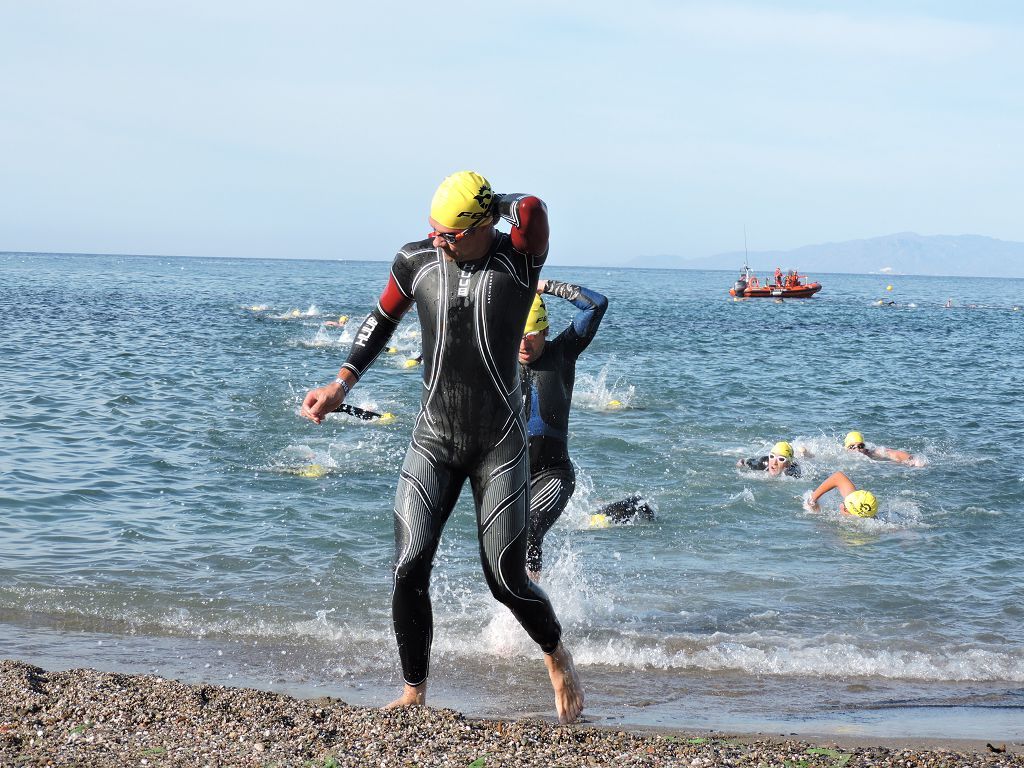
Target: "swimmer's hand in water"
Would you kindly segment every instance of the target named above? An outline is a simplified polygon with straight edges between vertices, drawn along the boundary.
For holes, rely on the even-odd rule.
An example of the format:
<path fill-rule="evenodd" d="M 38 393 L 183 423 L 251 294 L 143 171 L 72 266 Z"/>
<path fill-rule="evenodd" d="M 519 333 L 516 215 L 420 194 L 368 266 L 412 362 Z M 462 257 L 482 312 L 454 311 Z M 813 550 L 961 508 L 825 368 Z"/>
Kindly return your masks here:
<path fill-rule="evenodd" d="M 300 416 L 308 419 L 317 424 L 321 424 L 326 415 L 338 409 L 344 400 L 345 393 L 340 384 L 335 382 L 307 392 L 300 410 Z"/>
<path fill-rule="evenodd" d="M 816 501 L 812 500 L 810 493 L 803 498 L 803 507 L 806 511 L 813 512 L 820 512 L 820 507 Z"/>

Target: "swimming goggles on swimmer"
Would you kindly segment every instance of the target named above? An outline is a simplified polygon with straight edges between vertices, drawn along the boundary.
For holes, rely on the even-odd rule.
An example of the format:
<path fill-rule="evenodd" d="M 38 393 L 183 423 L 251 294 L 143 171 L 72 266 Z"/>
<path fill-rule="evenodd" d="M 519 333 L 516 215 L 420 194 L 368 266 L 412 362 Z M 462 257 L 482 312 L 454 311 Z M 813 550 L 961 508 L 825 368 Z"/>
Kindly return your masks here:
<path fill-rule="evenodd" d="M 777 461 L 786 464 L 790 463 L 791 459 L 787 456 L 774 454 L 769 454 L 768 458 L 770 462 L 771 461 Z"/>
<path fill-rule="evenodd" d="M 476 228 L 482 219 L 479 219 L 469 227 L 458 232 L 440 232 L 432 229 L 427 235 L 432 240 L 438 237 L 443 239 L 450 244 L 455 244 L 464 238 Z"/>
<path fill-rule="evenodd" d="M 848 450 L 864 450 L 866 447 L 865 443 L 861 442 L 862 443 L 855 443 L 848 446 Z"/>

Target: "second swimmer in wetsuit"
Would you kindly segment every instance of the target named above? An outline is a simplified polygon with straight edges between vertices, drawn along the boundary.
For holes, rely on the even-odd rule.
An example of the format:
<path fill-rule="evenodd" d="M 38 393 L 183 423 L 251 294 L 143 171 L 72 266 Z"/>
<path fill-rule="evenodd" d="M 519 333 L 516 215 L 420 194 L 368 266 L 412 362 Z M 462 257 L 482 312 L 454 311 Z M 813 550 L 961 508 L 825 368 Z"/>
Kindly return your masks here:
<path fill-rule="evenodd" d="M 801 477 L 802 471 L 799 465 L 793 460 L 794 454 L 792 445 L 784 440 L 775 444 L 768 455 L 755 458 L 742 459 L 737 461 L 736 466 L 746 470 L 764 471 L 773 476 L 785 475 L 791 477 Z"/>
<path fill-rule="evenodd" d="M 358 329 L 350 354 L 333 383 L 306 393 L 301 414 L 317 423 L 341 405 L 345 396 L 384 349 L 404 313 L 416 304 L 423 341 L 423 373 L 421 406 L 400 476 L 394 510 L 396 548 L 392 613 L 405 682 L 403 693 L 391 706 L 425 704 L 433 624 L 428 582 L 441 533 L 467 479 L 471 484 L 476 511 L 480 552 L 486 580 L 494 597 L 506 605 L 543 652 L 561 722 L 575 721 L 583 707 L 583 693 L 570 656 L 561 641 L 561 629 L 547 596 L 525 573 L 529 467 L 516 350 L 548 249 L 549 226 L 544 202 L 532 195 L 494 195 L 487 179 L 468 171 L 447 177 L 433 196 L 429 221 L 433 230 L 426 239 L 404 245 L 395 258 L 388 283 L 375 308 Z M 494 230 L 498 215 L 513 225 L 509 234 Z"/>
<path fill-rule="evenodd" d="M 531 486 L 527 566 L 531 578 L 538 580 L 541 572 L 543 537 L 563 511 L 575 488 L 575 474 L 567 449 L 569 415 L 575 378 L 576 361 L 592 340 L 607 309 L 608 301 L 605 296 L 577 285 L 551 280 L 541 280 L 537 288 L 538 294 L 531 309 L 520 345 L 519 353 L 529 436 Z M 547 341 L 549 326 L 546 307 L 540 294 L 554 295 L 572 302 L 578 310 L 569 326 L 551 341 Z"/>

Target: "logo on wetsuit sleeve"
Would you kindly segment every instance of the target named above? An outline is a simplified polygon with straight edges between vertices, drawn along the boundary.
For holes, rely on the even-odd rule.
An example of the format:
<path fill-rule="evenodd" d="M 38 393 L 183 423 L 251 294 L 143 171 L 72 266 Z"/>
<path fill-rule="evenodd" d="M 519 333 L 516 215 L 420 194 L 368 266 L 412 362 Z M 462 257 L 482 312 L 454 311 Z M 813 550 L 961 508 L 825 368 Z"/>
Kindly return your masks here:
<path fill-rule="evenodd" d="M 365 347 L 372 333 L 379 323 L 371 314 L 366 320 L 360 330 L 354 343 L 356 345 L 363 347 Z"/>

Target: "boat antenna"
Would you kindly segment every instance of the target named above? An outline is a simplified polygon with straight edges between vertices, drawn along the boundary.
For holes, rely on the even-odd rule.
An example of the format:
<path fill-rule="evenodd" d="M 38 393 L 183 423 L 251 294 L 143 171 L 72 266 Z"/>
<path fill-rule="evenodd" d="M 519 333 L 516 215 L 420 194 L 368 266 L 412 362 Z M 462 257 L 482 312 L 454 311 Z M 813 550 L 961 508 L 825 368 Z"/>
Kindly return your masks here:
<path fill-rule="evenodd" d="M 747 233 L 745 223 L 743 227 L 744 233 L 744 252 L 745 256 L 744 261 L 744 270 L 749 272 L 748 256 L 747 243 Z"/>

